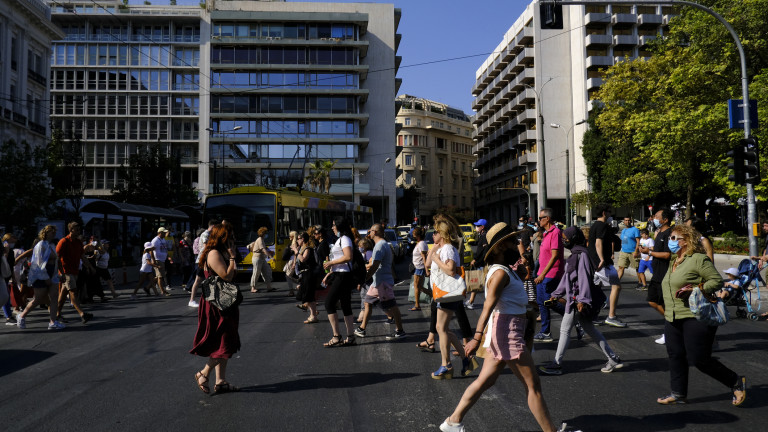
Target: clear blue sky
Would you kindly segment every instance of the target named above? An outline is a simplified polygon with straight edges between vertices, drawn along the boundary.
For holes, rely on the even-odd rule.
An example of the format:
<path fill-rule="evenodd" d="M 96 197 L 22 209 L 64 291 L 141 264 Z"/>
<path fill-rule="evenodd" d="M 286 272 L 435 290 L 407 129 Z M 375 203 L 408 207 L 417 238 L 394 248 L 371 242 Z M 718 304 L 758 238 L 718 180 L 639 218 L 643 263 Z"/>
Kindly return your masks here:
<path fill-rule="evenodd" d="M 426 98 L 451 105 L 472 115 L 471 104 L 472 100 L 471 89 L 474 83 L 475 72 L 489 54 L 501 41 L 504 34 L 531 1 L 527 0 L 399 0 L 379 2 L 336 0 L 343 3 L 392 3 L 403 12 L 398 32 L 403 35 L 398 54 L 403 57 L 398 76 L 404 80 L 399 92 Z M 466 59 L 409 67 L 418 63 L 468 56 L 477 55 Z M 177 0 L 178 4 L 198 5 L 200 0 Z M 154 5 L 167 4 L 168 0 L 151 1 Z M 130 4 L 142 4 L 144 0 L 131 0 Z"/>

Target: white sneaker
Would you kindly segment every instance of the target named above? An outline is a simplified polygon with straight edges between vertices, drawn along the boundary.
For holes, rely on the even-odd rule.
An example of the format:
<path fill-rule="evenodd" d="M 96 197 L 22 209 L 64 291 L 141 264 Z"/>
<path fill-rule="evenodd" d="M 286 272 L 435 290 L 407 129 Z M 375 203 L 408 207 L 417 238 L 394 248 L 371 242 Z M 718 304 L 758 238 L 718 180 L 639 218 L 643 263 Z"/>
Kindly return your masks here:
<path fill-rule="evenodd" d="M 446 432 L 465 432 L 465 429 L 463 423 L 450 423 L 449 419 L 447 417 L 446 419 L 439 427 L 441 431 Z"/>
<path fill-rule="evenodd" d="M 655 339 L 655 343 L 662 345 L 665 345 L 665 336 L 663 333 L 659 338 Z"/>
<path fill-rule="evenodd" d="M 17 317 L 17 326 L 21 329 L 25 329 L 26 327 L 26 321 L 24 317 Z"/>
<path fill-rule="evenodd" d="M 197 308 L 199 307 L 199 303 L 193 300 L 191 300 L 190 302 L 189 300 L 188 306 L 193 308 Z"/>

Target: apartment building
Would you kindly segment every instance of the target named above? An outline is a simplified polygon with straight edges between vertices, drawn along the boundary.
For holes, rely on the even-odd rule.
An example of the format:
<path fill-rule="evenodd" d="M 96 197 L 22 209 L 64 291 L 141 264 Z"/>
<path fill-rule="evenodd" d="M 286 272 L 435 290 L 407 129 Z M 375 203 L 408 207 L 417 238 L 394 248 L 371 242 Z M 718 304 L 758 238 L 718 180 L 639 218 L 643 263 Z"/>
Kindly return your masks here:
<path fill-rule="evenodd" d="M 380 209 L 383 200 L 387 214 L 394 216 L 394 188 L 364 183 L 369 168 L 377 170 L 387 156 L 394 158 L 395 117 L 393 102 L 399 82 L 395 77 L 400 60 L 396 53 L 401 36 L 396 33 L 401 11 L 384 4 L 302 3 L 275 1 L 209 1 L 205 7 L 132 5 L 111 1 L 98 8 L 91 1 L 54 7 L 54 18 L 68 35 L 57 44 L 53 62 L 54 76 L 65 88 L 55 87 L 54 126 L 62 128 L 67 135 L 80 137 L 88 150 L 89 184 L 85 195 L 107 195 L 117 179 L 117 167 L 140 146 L 159 144 L 182 164 L 184 181 L 204 195 L 243 185 L 290 186 L 304 183 L 311 161 L 334 160 L 331 194 Z M 385 184 L 394 185 L 394 167 L 384 171 Z"/>
<path fill-rule="evenodd" d="M 4 142 L 11 139 L 18 143 L 24 142 L 37 147 L 46 145 L 50 135 L 48 127 L 50 93 L 48 86 L 50 48 L 52 39 L 59 39 L 64 35 L 51 21 L 51 10 L 42 0 L 0 0 L 0 141 Z"/>
<path fill-rule="evenodd" d="M 651 56 L 646 44 L 664 33 L 666 25 L 676 10 L 666 6 L 599 5 L 581 6 L 562 6 L 561 28 L 549 28 L 539 4 L 532 2 L 509 29 L 499 44 L 476 72 L 476 82 L 472 89 L 476 114 L 472 119 L 476 131 L 473 151 L 476 155 L 478 211 L 494 220 L 514 220 L 523 214 L 535 215 L 541 206 L 542 191 L 546 192 L 546 206 L 554 209 L 556 218 L 563 222 L 566 217 L 566 194 L 590 189 L 589 182 L 581 151 L 581 138 L 586 130 L 585 121 L 597 102 L 590 100 L 593 92 L 602 84 L 601 71 L 620 61 Z M 580 209 L 575 220 L 582 221 L 589 218 L 586 209 Z M 542 168 L 546 178 L 546 191 L 542 189 Z"/>
<path fill-rule="evenodd" d="M 438 102 L 405 94 L 397 97 L 396 101 L 399 108 L 396 121 L 401 127 L 397 137 L 397 146 L 400 151 L 396 160 L 398 171 L 396 186 L 400 188 L 414 188 L 418 190 L 418 199 L 413 209 L 413 216 L 430 220 L 436 209 L 445 206 L 460 208 L 471 208 L 475 205 L 473 191 L 473 181 L 475 177 L 473 167 L 476 157 L 471 153 L 474 142 L 472 138 L 473 128 L 469 117 L 463 111 Z"/>

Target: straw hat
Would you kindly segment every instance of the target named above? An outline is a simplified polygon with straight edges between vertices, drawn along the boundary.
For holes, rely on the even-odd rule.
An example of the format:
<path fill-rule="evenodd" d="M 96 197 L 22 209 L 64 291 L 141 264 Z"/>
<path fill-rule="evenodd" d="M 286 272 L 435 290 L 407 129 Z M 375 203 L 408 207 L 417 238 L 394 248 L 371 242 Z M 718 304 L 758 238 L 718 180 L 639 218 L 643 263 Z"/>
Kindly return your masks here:
<path fill-rule="evenodd" d="M 488 242 L 488 250 L 483 260 L 487 260 L 488 256 L 495 247 L 502 242 L 510 237 L 517 235 L 520 231 L 514 231 L 512 227 L 509 226 L 505 223 L 501 222 L 492 226 L 485 236 Z"/>

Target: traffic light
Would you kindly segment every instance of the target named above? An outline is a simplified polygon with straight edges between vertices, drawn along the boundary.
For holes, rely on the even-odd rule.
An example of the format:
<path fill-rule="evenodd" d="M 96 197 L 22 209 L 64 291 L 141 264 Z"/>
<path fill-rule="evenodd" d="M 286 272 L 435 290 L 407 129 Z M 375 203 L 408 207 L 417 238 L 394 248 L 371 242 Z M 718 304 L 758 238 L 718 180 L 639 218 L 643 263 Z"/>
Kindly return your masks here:
<path fill-rule="evenodd" d="M 745 148 L 744 157 L 745 168 L 744 166 L 745 175 L 744 182 L 747 184 L 757 184 L 760 182 L 759 163 L 758 144 L 756 138 L 752 137 L 740 140 L 742 144 Z"/>
<path fill-rule="evenodd" d="M 541 29 L 563 29 L 563 15 L 562 6 L 553 2 L 552 3 L 540 4 L 540 13 Z"/>
<path fill-rule="evenodd" d="M 746 176 L 745 175 L 745 147 L 743 141 L 726 153 L 728 157 L 732 158 L 733 162 L 728 164 L 728 169 L 733 169 L 733 174 L 728 177 L 729 181 L 732 181 L 740 185 L 744 185 Z"/>

